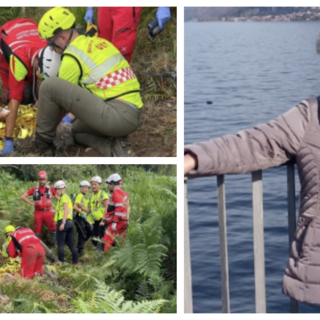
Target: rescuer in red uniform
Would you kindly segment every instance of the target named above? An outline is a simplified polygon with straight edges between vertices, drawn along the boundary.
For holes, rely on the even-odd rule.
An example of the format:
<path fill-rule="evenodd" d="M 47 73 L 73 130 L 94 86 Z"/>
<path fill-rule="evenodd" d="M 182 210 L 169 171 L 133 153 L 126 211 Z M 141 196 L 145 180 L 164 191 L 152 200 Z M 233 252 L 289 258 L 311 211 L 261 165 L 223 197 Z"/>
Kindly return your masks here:
<path fill-rule="evenodd" d="M 10 113 L 6 116 L 6 136 L 3 150 L 0 152 L 0 156 L 14 153 L 13 140 L 13 131 L 20 103 L 25 104 L 29 104 L 34 102 L 34 88 L 36 84 L 36 71 L 39 53 L 42 48 L 46 47 L 47 43 L 39 37 L 37 23 L 30 19 L 15 19 L 4 24 L 0 29 L 0 75 L 4 88 L 2 100 L 3 105 L 9 104 L 9 109 Z"/>
<path fill-rule="evenodd" d="M 19 227 L 15 229 L 13 226 L 7 226 L 4 231 L 5 235 L 11 238 L 7 248 L 7 252 L 10 257 L 14 258 L 18 256 L 18 255 L 22 257 L 21 264 L 21 268 L 20 273 L 22 277 L 30 279 L 37 275 L 42 276 L 43 272 L 42 266 L 45 258 L 45 251 L 39 240 L 31 229 L 27 228 L 23 228 Z"/>
<path fill-rule="evenodd" d="M 58 202 L 60 198 L 58 197 L 54 188 L 50 186 L 46 186 L 47 179 L 48 179 L 46 171 L 40 171 L 38 174 L 39 185 L 32 188 L 22 195 L 21 198 L 23 201 L 35 207 L 34 226 L 34 230 L 37 237 L 40 238 L 41 234 L 42 228 L 43 223 L 45 223 L 52 237 L 53 243 L 56 244 L 56 225 L 54 221 L 54 216 L 52 210 L 52 196 L 54 196 Z M 34 203 L 26 198 L 33 196 Z"/>
<path fill-rule="evenodd" d="M 101 223 L 101 225 L 107 222 L 108 226 L 103 239 L 105 243 L 104 251 L 109 251 L 110 247 L 114 244 L 116 236 L 120 234 L 125 238 L 125 232 L 128 226 L 129 216 L 130 211 L 129 204 L 129 198 L 128 194 L 121 190 L 122 181 L 120 175 L 116 173 L 110 176 L 106 181 L 108 185 L 108 189 L 113 192 L 110 201 L 114 207 L 114 211 L 107 211 Z"/>
<path fill-rule="evenodd" d="M 137 36 L 137 30 L 141 19 L 142 7 L 98 7 L 98 22 L 99 32 L 98 36 L 107 40 L 117 47 L 117 48 L 129 63 L 131 62 Z M 163 30 L 166 24 L 171 18 L 170 7 L 159 7 L 157 11 L 156 16 L 160 29 Z M 85 17 L 86 24 L 90 20 L 91 25 L 93 23 L 94 11 L 94 7 L 88 7 Z"/>

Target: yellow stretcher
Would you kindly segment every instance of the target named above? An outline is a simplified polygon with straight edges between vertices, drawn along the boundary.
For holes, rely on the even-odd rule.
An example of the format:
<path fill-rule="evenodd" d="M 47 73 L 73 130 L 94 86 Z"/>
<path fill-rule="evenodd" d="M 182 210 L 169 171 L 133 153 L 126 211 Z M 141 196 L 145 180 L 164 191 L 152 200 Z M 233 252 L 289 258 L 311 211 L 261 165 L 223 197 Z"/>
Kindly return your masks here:
<path fill-rule="evenodd" d="M 22 105 L 19 108 L 16 123 L 13 134 L 13 138 L 24 139 L 28 137 L 32 137 L 35 131 L 36 127 L 37 112 L 37 108 L 33 107 L 30 105 L 26 106 Z M 3 143 L 5 135 L 5 126 L 6 126 L 4 122 L 0 122 L 0 151 L 3 147 Z"/>

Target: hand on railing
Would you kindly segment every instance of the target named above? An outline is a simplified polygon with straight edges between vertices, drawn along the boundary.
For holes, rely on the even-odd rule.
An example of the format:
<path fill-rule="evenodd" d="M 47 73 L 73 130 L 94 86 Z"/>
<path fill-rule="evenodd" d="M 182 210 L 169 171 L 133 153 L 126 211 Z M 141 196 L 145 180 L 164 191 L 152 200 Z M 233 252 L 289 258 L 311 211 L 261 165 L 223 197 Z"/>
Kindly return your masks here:
<path fill-rule="evenodd" d="M 192 170 L 197 168 L 198 167 L 198 163 L 197 156 L 193 154 L 186 154 L 184 157 L 184 175 L 186 175 Z"/>

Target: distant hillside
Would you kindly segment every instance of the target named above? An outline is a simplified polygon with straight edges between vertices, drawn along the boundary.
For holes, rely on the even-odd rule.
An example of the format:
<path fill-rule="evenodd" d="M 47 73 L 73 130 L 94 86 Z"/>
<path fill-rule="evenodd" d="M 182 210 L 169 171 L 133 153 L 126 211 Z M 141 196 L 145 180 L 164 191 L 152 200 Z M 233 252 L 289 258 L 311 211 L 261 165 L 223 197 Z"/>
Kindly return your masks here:
<path fill-rule="evenodd" d="M 185 9 L 185 21 L 247 21 L 278 20 L 291 20 L 295 21 L 300 20 L 320 20 L 320 7 L 189 7 Z"/>

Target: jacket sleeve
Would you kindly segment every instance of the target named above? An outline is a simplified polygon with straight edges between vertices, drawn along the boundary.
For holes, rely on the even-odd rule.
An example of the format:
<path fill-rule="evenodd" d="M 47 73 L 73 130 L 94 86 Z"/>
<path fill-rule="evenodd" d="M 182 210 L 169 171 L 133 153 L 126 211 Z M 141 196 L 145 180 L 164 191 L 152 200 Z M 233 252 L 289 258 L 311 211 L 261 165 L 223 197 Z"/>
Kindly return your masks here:
<path fill-rule="evenodd" d="M 300 146 L 310 120 L 310 109 L 308 101 L 304 101 L 287 112 L 266 124 L 261 124 L 249 129 L 241 131 L 234 135 L 227 135 L 207 141 L 185 146 L 185 154 L 190 153 L 194 154 L 198 160 L 198 167 L 189 174 L 190 177 L 195 177 L 224 174 L 237 174 L 260 170 L 276 166 L 283 164 L 295 156 Z"/>
<path fill-rule="evenodd" d="M 9 71 L 9 87 L 10 91 L 9 98 L 10 100 L 13 99 L 17 100 L 21 102 L 23 100 L 24 92 L 24 88 L 27 83 L 26 81 L 17 81 L 14 76 L 11 69 Z"/>
<path fill-rule="evenodd" d="M 8 245 L 8 254 L 11 258 L 15 258 L 17 255 L 16 248 L 13 241 L 11 240 Z"/>

